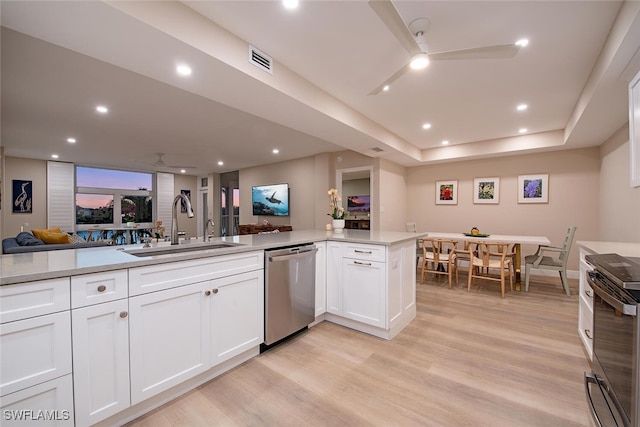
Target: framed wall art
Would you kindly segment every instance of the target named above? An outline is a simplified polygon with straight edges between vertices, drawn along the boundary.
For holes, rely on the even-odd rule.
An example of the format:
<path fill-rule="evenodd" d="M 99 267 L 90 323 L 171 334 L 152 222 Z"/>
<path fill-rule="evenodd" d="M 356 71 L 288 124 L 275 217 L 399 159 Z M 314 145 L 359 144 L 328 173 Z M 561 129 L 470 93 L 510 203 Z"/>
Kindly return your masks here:
<path fill-rule="evenodd" d="M 548 203 L 549 174 L 538 174 L 536 175 L 518 175 L 518 203 Z"/>
<path fill-rule="evenodd" d="M 12 195 L 13 199 L 12 208 L 12 213 L 33 213 L 32 206 L 33 201 L 32 192 L 32 180 L 12 180 Z"/>
<path fill-rule="evenodd" d="M 186 196 L 189 200 L 191 203 L 191 191 L 186 189 L 182 189 L 181 191 L 180 189 L 180 193 Z M 187 211 L 187 206 L 184 200 L 180 199 L 181 205 L 181 213 L 186 213 Z"/>
<path fill-rule="evenodd" d="M 436 181 L 436 204 L 451 205 L 456 205 L 458 196 L 458 180 L 450 180 L 448 181 Z"/>
<path fill-rule="evenodd" d="M 499 177 L 491 177 L 487 178 L 474 178 L 474 196 L 473 200 L 475 204 L 499 204 L 499 191 L 500 181 Z"/>

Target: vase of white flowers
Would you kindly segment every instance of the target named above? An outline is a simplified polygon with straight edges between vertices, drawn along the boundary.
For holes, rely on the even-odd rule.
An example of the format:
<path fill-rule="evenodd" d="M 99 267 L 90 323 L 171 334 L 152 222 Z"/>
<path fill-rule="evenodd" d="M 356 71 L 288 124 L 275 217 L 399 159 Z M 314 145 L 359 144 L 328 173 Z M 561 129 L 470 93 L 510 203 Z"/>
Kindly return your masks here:
<path fill-rule="evenodd" d="M 341 199 L 336 188 L 332 188 L 328 190 L 328 194 L 330 201 L 329 206 L 332 211 L 328 214 L 332 219 L 332 227 L 334 231 L 341 231 L 345 226 L 345 219 L 346 213 L 344 209 L 340 203 Z"/>

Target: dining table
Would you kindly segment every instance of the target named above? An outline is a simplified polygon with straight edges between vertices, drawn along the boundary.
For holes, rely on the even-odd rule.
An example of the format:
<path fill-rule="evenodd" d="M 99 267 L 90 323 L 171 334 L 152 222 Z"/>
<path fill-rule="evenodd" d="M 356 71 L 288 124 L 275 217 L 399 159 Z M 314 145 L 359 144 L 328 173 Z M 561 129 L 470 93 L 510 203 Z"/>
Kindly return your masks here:
<path fill-rule="evenodd" d="M 542 246 L 551 244 L 550 240 L 545 236 L 527 235 L 510 235 L 488 234 L 471 235 L 471 233 L 430 232 L 427 232 L 426 238 L 434 238 L 452 240 L 460 242 L 471 241 L 481 241 L 489 243 L 494 242 L 501 242 L 513 244 L 515 249 L 515 258 L 514 269 L 516 278 L 515 289 L 519 291 L 521 282 L 521 245 L 533 245 Z"/>

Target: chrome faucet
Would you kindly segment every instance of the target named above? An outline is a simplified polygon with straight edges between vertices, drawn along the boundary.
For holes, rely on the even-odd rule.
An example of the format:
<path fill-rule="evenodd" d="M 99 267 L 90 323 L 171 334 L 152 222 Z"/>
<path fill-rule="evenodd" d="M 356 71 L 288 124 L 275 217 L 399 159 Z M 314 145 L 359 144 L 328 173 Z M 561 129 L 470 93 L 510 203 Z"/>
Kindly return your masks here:
<path fill-rule="evenodd" d="M 174 199 L 173 204 L 172 214 L 171 233 L 171 245 L 178 245 L 178 234 L 177 213 L 177 209 L 178 201 L 182 200 L 185 203 L 187 211 L 187 215 L 189 218 L 193 218 L 194 214 L 189 198 L 185 195 L 181 193 L 177 195 Z"/>
<path fill-rule="evenodd" d="M 215 225 L 215 221 L 214 223 L 213 219 L 208 219 L 205 225 L 205 230 L 204 234 L 203 239 L 204 242 L 208 242 L 210 239 L 209 226 L 214 227 Z"/>

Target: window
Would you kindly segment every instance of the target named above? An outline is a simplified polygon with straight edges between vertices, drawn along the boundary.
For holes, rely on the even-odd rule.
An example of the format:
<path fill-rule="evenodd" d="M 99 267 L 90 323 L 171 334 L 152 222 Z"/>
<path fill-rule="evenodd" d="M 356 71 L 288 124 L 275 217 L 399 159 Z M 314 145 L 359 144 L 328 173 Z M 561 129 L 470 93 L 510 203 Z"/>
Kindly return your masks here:
<path fill-rule="evenodd" d="M 149 173 L 95 168 L 79 166 L 76 169 L 76 192 L 75 196 L 76 218 L 76 225 L 86 225 L 109 224 L 117 227 L 128 222 L 135 222 L 141 224 L 153 224 L 153 174 Z"/>

